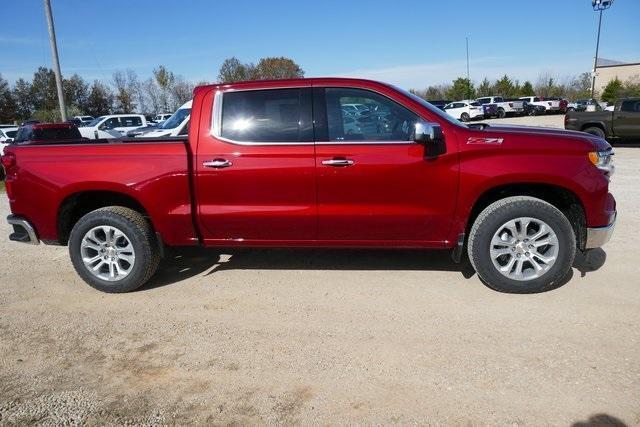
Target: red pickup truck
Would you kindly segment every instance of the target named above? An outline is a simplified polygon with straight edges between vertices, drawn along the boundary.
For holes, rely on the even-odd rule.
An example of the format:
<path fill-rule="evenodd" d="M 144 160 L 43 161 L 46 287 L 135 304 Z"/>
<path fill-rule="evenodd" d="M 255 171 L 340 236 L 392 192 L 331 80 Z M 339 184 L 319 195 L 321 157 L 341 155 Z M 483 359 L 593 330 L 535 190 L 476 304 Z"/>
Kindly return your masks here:
<path fill-rule="evenodd" d="M 92 286 L 106 292 L 124 292 L 138 288 L 154 274 L 165 246 L 424 248 L 452 250 L 454 261 L 459 261 L 465 249 L 481 280 L 496 290 L 521 293 L 541 291 L 558 284 L 570 271 L 576 251 L 598 247 L 609 241 L 616 218 L 616 202 L 608 190 L 612 170 L 612 148 L 604 139 L 583 133 L 551 129 L 465 125 L 412 94 L 386 84 L 358 79 L 316 78 L 202 86 L 195 89 L 189 137 L 158 140 L 97 140 L 8 147 L 2 161 L 7 173 L 6 188 L 12 212 L 7 221 L 14 226 L 11 241 L 68 245 L 72 262 L 79 275 Z"/>

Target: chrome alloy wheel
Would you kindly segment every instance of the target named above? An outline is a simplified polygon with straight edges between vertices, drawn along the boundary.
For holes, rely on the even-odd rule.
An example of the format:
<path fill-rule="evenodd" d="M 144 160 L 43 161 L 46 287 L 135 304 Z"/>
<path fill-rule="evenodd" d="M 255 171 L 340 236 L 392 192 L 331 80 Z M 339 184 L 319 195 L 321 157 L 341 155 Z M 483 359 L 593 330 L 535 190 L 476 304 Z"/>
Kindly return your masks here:
<path fill-rule="evenodd" d="M 494 266 L 504 276 L 513 280 L 526 281 L 538 278 L 545 274 L 554 264 L 558 256 L 559 244 L 557 236 L 553 229 L 545 222 L 535 218 L 527 217 L 519 217 L 505 223 L 497 229 L 491 240 L 490 249 L 490 256 Z"/>
<path fill-rule="evenodd" d="M 135 251 L 128 237 L 120 230 L 112 226 L 100 226 L 90 229 L 84 236 L 81 243 L 81 255 L 84 265 L 90 273 L 99 278 L 106 281 L 118 281 L 128 276 L 132 270 L 135 262 Z"/>

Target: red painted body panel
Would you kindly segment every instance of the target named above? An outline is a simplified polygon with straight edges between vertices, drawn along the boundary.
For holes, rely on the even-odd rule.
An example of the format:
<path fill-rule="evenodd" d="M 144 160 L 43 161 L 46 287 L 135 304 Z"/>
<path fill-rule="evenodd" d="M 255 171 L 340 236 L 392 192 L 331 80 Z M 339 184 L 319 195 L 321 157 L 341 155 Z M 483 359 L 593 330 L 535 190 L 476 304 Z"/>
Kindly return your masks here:
<path fill-rule="evenodd" d="M 24 216 L 34 224 L 40 239 L 57 240 L 58 209 L 65 198 L 78 192 L 95 190 L 119 192 L 136 199 L 147 211 L 155 229 L 168 245 L 254 246 L 453 247 L 459 234 L 464 232 L 474 204 L 486 192 L 496 187 L 513 184 L 548 184 L 564 188 L 574 193 L 584 206 L 588 226 L 608 226 L 615 214 L 615 201 L 608 191 L 609 178 L 589 163 L 587 152 L 609 147 L 604 141 L 582 133 L 528 128 L 490 127 L 484 130 L 469 128 L 452 123 L 407 95 L 387 85 L 370 81 L 347 79 L 301 79 L 207 86 L 195 89 L 188 145 L 181 142 L 150 142 L 9 147 L 5 150 L 16 157 L 16 165 L 8 170 L 7 187 L 13 213 Z M 321 141 L 307 145 L 241 145 L 212 137 L 212 109 L 216 91 L 310 86 L 355 87 L 376 91 L 404 105 L 428 121 L 440 124 L 446 141 L 446 153 L 430 160 L 424 157 L 424 146 L 412 143 L 364 144 L 328 144 Z M 338 168 L 322 165 L 322 160 L 343 156 L 356 161 L 353 166 Z M 234 166 L 223 169 L 204 168 L 201 163 L 217 158 L 229 159 Z"/>
<path fill-rule="evenodd" d="M 145 208 L 155 228 L 169 245 L 190 245 L 197 244 L 191 218 L 191 204 L 188 181 L 187 155 L 184 142 L 168 143 L 55 145 L 15 146 L 7 149 L 16 155 L 17 169 L 7 175 L 7 184 L 12 213 L 25 217 L 33 223 L 40 239 L 57 240 L 57 218 L 60 205 L 68 196 L 85 191 L 110 191 L 125 194 L 135 199 Z"/>

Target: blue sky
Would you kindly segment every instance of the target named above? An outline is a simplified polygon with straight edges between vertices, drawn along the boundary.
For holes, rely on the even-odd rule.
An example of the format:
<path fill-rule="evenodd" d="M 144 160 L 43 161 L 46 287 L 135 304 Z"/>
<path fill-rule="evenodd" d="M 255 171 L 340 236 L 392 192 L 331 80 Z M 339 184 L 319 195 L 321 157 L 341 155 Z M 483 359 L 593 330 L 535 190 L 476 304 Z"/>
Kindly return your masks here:
<path fill-rule="evenodd" d="M 493 80 L 506 72 L 517 78 L 535 80 L 539 74 L 547 72 L 566 77 L 590 70 L 594 56 L 597 18 L 589 0 L 449 0 L 441 1 L 365 0 L 282 1 L 208 0 L 110 0 L 106 1 L 52 0 L 63 75 L 77 73 L 88 79 L 99 78 L 109 82 L 114 70 L 134 69 L 142 79 L 148 77 L 155 66 L 163 64 L 176 73 L 192 81 L 214 81 L 220 64 L 226 57 L 235 56 L 244 61 L 255 61 L 264 56 L 289 56 L 300 64 L 309 76 L 355 76 L 387 81 L 406 88 L 423 88 L 431 84 L 444 83 L 466 73 L 465 37 L 470 36 L 471 76 L 476 82 L 486 76 Z M 50 66 L 51 60 L 42 0 L 4 0 L 1 8 L 4 18 L 0 30 L 0 73 L 11 82 L 20 77 L 29 78 L 39 65 Z M 640 63 L 640 44 L 637 33 L 640 20 L 640 0 L 616 0 L 612 8 L 604 13 L 600 57 Z"/>

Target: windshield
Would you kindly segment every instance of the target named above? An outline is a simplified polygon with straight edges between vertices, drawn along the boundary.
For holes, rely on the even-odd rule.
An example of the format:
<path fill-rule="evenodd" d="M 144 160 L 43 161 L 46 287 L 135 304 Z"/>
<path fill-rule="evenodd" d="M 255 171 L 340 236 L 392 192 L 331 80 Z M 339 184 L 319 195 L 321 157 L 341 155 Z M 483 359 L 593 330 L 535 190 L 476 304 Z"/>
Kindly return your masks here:
<path fill-rule="evenodd" d="M 185 118 L 190 115 L 191 108 L 182 108 L 184 109 L 179 109 L 168 119 L 158 128 L 162 129 L 173 129 L 180 125 Z"/>
<path fill-rule="evenodd" d="M 86 125 L 88 127 L 94 127 L 98 125 L 101 120 L 106 116 L 101 116 L 97 118 L 96 118 Z"/>
<path fill-rule="evenodd" d="M 423 99 L 409 92 L 394 86 L 390 85 L 391 87 L 400 92 L 429 110 L 433 114 L 452 124 L 463 127 L 467 127 L 466 125 L 451 116 L 443 111 L 439 109 Z"/>
<path fill-rule="evenodd" d="M 10 138 L 14 138 L 17 133 L 17 130 L 13 131 L 6 131 L 4 132 L 7 137 Z"/>

